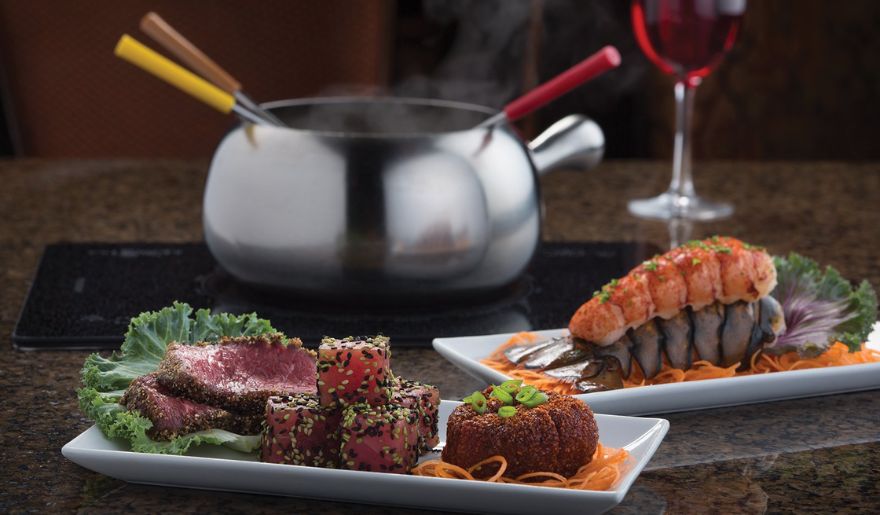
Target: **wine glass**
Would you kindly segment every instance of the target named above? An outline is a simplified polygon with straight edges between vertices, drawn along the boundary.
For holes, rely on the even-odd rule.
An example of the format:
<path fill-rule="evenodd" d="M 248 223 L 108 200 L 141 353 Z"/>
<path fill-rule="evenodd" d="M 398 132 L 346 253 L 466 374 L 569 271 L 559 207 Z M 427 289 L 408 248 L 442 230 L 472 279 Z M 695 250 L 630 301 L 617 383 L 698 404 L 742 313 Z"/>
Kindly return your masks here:
<path fill-rule="evenodd" d="M 679 218 L 704 221 L 727 217 L 733 213 L 733 207 L 730 203 L 713 202 L 697 196 L 692 180 L 690 134 L 694 94 L 697 87 L 720 61 L 736 40 L 746 7 L 746 0 L 633 0 L 631 10 L 634 32 L 639 45 L 646 56 L 665 73 L 675 77 L 676 126 L 674 147 L 672 179 L 668 191 L 654 198 L 633 200 L 628 203 L 629 211 L 638 216 L 664 220 Z"/>

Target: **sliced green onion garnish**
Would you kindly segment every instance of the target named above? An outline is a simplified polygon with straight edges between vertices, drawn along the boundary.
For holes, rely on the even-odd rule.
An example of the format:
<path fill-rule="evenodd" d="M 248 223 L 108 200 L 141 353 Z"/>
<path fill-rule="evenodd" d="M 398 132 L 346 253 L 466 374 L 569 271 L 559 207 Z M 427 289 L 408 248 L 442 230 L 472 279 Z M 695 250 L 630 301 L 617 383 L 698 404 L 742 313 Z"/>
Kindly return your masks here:
<path fill-rule="evenodd" d="M 502 382 L 498 387 L 506 392 L 511 395 L 515 395 L 520 390 L 523 380 L 519 379 L 513 379 L 506 381 Z"/>
<path fill-rule="evenodd" d="M 478 391 L 473 393 L 470 397 L 469 403 L 474 410 L 479 414 L 484 413 L 487 407 L 485 395 Z"/>
<path fill-rule="evenodd" d="M 478 395 L 482 397 L 482 392 L 478 391 L 474 391 L 473 393 L 467 396 L 462 399 L 462 402 L 467 403 L 471 403 Z"/>
<path fill-rule="evenodd" d="M 490 397 L 498 398 L 503 404 L 508 405 L 513 405 L 513 396 L 502 388 L 498 386 L 494 386 Z"/>
<path fill-rule="evenodd" d="M 515 398 L 519 403 L 524 403 L 538 392 L 538 390 L 532 386 L 526 386 L 521 388 L 519 392 Z"/>
<path fill-rule="evenodd" d="M 548 396 L 544 392 L 538 391 L 527 400 L 521 401 L 523 405 L 532 408 L 536 407 L 547 402 Z"/>
<path fill-rule="evenodd" d="M 499 409 L 497 413 L 499 417 L 506 418 L 513 417 L 516 413 L 516 408 L 512 406 L 504 406 Z"/>

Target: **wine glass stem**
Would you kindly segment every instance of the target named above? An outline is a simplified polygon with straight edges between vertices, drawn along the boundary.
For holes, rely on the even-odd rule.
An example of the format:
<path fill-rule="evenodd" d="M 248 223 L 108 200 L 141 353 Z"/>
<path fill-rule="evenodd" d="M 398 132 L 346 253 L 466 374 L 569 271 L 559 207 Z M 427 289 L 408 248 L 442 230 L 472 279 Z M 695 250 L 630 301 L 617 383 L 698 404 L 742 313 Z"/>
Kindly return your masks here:
<path fill-rule="evenodd" d="M 677 209 L 686 210 L 688 201 L 695 196 L 694 186 L 692 181 L 691 160 L 691 150 L 690 143 L 693 103 L 696 85 L 689 85 L 682 81 L 677 81 L 674 88 L 676 107 L 676 129 L 674 142 L 673 173 L 669 191 L 673 196 Z"/>

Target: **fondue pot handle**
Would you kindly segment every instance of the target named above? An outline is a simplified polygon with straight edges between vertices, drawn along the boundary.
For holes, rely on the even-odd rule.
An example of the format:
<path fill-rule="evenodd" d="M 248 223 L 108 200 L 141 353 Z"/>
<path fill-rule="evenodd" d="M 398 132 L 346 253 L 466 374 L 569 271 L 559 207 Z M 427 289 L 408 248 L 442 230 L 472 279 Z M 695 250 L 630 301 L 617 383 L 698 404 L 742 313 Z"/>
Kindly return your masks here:
<path fill-rule="evenodd" d="M 538 173 L 542 175 L 549 171 L 557 168 L 566 167 L 589 169 L 594 167 L 601 161 L 604 151 L 604 135 L 601 129 L 593 120 L 581 115 L 573 114 L 559 120 L 528 144 L 532 154 L 532 158 Z"/>

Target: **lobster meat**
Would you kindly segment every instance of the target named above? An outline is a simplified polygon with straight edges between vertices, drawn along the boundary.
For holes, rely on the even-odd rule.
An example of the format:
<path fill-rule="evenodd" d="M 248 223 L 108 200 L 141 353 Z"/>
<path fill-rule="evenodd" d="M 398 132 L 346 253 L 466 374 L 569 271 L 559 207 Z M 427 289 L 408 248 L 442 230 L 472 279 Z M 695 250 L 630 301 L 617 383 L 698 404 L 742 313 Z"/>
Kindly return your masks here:
<path fill-rule="evenodd" d="M 630 376 L 633 361 L 637 362 L 645 377 L 651 379 L 661 370 L 663 353 L 673 368 L 690 369 L 695 356 L 717 365 L 729 366 L 747 362 L 763 345 L 773 343 L 785 328 L 782 307 L 770 294 L 776 284 L 776 271 L 772 259 L 766 251 L 733 238 L 716 236 L 705 240 L 693 241 L 642 263 L 624 277 L 607 283 L 576 311 L 569 324 L 570 336 L 539 343 L 512 347 L 505 351 L 505 356 L 520 367 L 540 370 L 549 376 L 573 383 L 580 392 L 622 387 L 622 379 Z"/>

